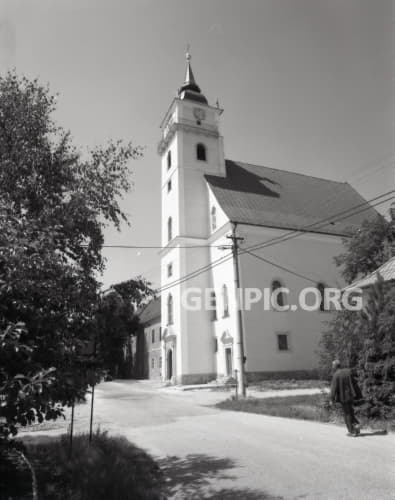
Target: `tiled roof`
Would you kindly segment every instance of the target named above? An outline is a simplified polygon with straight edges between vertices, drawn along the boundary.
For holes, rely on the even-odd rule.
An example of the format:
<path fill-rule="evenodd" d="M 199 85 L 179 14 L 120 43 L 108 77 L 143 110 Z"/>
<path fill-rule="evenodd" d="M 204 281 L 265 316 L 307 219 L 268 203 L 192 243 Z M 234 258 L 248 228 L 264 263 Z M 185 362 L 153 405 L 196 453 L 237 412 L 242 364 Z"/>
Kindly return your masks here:
<path fill-rule="evenodd" d="M 384 281 L 395 281 L 395 256 L 394 256 L 375 271 L 363 278 L 354 282 L 345 288 L 345 290 L 349 289 L 360 288 L 365 288 L 372 285 L 378 281 L 378 273 Z"/>
<path fill-rule="evenodd" d="M 161 315 L 161 301 L 160 297 L 159 297 L 150 301 L 139 314 L 140 322 L 143 324 L 150 323 L 154 321 L 152 320 L 159 319 Z"/>
<path fill-rule="evenodd" d="M 366 207 L 366 201 L 348 184 L 271 168 L 226 160 L 226 177 L 207 175 L 205 177 L 217 200 L 229 219 L 233 222 L 288 229 L 296 229 L 338 235 L 347 235 L 352 227 L 359 226 L 365 218 L 373 218 L 378 215 L 375 209 L 371 208 L 337 222 L 327 220 L 324 225 L 318 222 L 330 218 L 336 220 L 346 216 L 351 208 L 358 207 L 355 211 L 359 211 Z"/>

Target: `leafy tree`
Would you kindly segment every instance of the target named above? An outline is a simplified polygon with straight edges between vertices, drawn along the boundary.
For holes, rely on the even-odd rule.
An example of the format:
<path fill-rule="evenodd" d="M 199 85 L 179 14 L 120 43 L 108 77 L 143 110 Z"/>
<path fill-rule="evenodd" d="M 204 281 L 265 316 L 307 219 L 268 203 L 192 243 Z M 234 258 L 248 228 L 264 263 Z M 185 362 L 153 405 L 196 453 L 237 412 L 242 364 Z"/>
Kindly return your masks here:
<path fill-rule="evenodd" d="M 388 221 L 383 216 L 378 215 L 376 219 L 370 220 L 365 220 L 360 227 L 354 231 L 350 238 L 343 238 L 343 244 L 347 251 L 335 258 L 336 264 L 342 268 L 342 274 L 345 280 L 348 284 L 352 282 L 361 275 L 365 275 L 376 270 L 380 266 L 394 254 L 393 247 L 395 243 L 395 234 L 393 221 Z"/>
<path fill-rule="evenodd" d="M 8 356 L 3 370 L 9 380 L 20 375 L 25 376 L 43 373 L 52 368 L 50 384 L 44 384 L 42 388 L 46 398 L 53 403 L 67 404 L 76 397 L 82 397 L 86 387 L 83 377 L 74 375 L 82 369 L 77 355 L 91 334 L 93 321 L 98 306 L 99 288 L 97 277 L 105 267 L 101 251 L 103 243 L 103 228 L 109 223 L 118 228 L 126 217 L 119 205 L 119 198 L 130 188 L 128 161 L 141 156 L 141 148 L 119 142 L 110 142 L 106 147 L 97 147 L 83 154 L 73 145 L 69 134 L 56 125 L 53 119 L 56 101 L 48 88 L 12 73 L 0 78 L 0 331 L 7 332 L 10 325 L 24 323 L 28 332 L 27 342 L 33 349 L 21 365 L 19 356 Z M 38 415 L 40 405 L 32 400 L 33 414 Z M 23 423 L 23 419 L 17 416 L 18 423 Z M 25 332 L 19 338 L 24 342 Z"/>
<path fill-rule="evenodd" d="M 107 292 L 103 294 L 99 307 L 96 320 L 96 328 L 99 354 L 103 359 L 105 368 L 108 369 L 112 376 L 131 377 L 132 369 L 131 335 L 136 333 L 139 323 L 138 317 L 136 313 L 139 307 L 151 297 L 155 294 L 149 283 L 142 277 L 126 281 L 113 285 Z"/>
<path fill-rule="evenodd" d="M 393 286 L 383 283 L 378 275 L 378 284 L 364 293 L 364 308 L 360 311 L 338 311 L 321 338 L 320 347 L 321 367 L 325 376 L 329 376 L 333 359 L 340 359 L 344 364 L 357 368 L 359 380 L 363 389 L 364 403 L 361 409 L 369 418 L 389 418 L 394 410 L 395 370 L 395 290 Z M 374 221 L 364 223 L 345 244 L 347 251 L 336 259 L 336 263 L 342 266 L 342 273 L 348 283 L 357 277 L 374 271 L 389 259 L 393 253 L 394 235 L 394 223 L 379 217 Z"/>

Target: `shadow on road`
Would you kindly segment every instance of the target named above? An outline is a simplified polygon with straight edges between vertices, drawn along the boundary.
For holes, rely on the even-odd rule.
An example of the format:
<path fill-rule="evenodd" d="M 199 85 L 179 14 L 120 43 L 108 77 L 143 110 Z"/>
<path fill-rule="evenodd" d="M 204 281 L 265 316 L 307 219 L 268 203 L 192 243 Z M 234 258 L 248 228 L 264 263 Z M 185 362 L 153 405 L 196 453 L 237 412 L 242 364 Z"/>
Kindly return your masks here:
<path fill-rule="evenodd" d="M 378 431 L 366 432 L 359 432 L 361 433 L 357 436 L 360 437 L 366 437 L 373 436 L 386 435 L 388 434 L 387 430 L 376 430 Z"/>
<path fill-rule="evenodd" d="M 273 497 L 260 490 L 233 488 L 221 488 L 219 484 L 217 488 L 215 483 L 224 480 L 236 480 L 237 478 L 231 474 L 231 470 L 236 464 L 233 460 L 209 456 L 202 454 L 192 454 L 185 457 L 170 456 L 158 461 L 159 466 L 164 475 L 168 498 L 193 500 L 202 499 L 227 500 L 280 500 L 280 497 Z"/>

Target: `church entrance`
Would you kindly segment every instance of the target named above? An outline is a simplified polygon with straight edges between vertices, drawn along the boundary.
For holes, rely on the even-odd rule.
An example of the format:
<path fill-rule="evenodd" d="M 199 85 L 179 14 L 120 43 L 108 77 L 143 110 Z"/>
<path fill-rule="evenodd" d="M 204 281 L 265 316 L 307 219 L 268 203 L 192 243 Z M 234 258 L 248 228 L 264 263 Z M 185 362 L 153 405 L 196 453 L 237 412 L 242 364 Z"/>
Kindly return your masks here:
<path fill-rule="evenodd" d="M 231 347 L 227 347 L 226 349 L 225 347 L 225 355 L 226 371 L 226 375 L 228 376 L 232 376 L 233 374 L 233 366 L 232 353 L 232 349 Z"/>
<path fill-rule="evenodd" d="M 173 374 L 173 352 L 171 348 L 168 352 L 167 357 L 167 379 L 169 380 L 172 378 Z"/>

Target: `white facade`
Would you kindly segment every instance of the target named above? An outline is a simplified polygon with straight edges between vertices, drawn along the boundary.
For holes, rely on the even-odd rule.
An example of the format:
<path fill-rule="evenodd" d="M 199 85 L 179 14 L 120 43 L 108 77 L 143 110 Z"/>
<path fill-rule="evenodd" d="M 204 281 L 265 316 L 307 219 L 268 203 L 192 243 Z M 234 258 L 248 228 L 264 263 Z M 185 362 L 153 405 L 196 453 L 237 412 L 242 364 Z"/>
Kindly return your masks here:
<path fill-rule="evenodd" d="M 231 257 L 217 266 L 216 261 L 231 253 L 217 247 L 231 244 L 227 236 L 231 230 L 231 222 L 205 179 L 205 174 L 226 177 L 223 142 L 219 129 L 219 120 L 222 110 L 194 97 L 199 96 L 188 62 L 186 82 L 171 104 L 162 123 L 163 134 L 159 147 L 161 158 L 162 200 L 161 298 L 163 379 L 178 383 L 199 383 L 220 377 L 233 375 L 235 364 L 234 344 L 237 315 L 233 262 Z M 281 375 L 296 376 L 306 374 L 317 368 L 317 353 L 318 341 L 331 312 L 298 310 L 294 312 L 266 311 L 259 303 L 243 313 L 244 349 L 247 360 L 245 367 L 249 378 Z M 271 288 L 274 279 L 292 291 L 286 301 L 297 305 L 300 290 L 322 283 L 333 287 L 343 285 L 332 258 L 342 252 L 341 237 L 308 232 L 284 244 L 273 246 L 255 253 L 310 278 L 310 281 L 260 261 L 246 253 L 240 255 L 241 288 Z M 216 290 L 216 318 L 213 312 L 204 308 L 194 311 L 181 306 L 181 295 L 191 288 Z M 285 234 L 286 230 L 238 223 L 237 233 L 248 247 Z M 198 144 L 204 145 L 205 159 L 199 159 Z M 192 88 L 188 96 L 181 90 Z M 204 272 L 194 273 L 205 268 Z"/>

